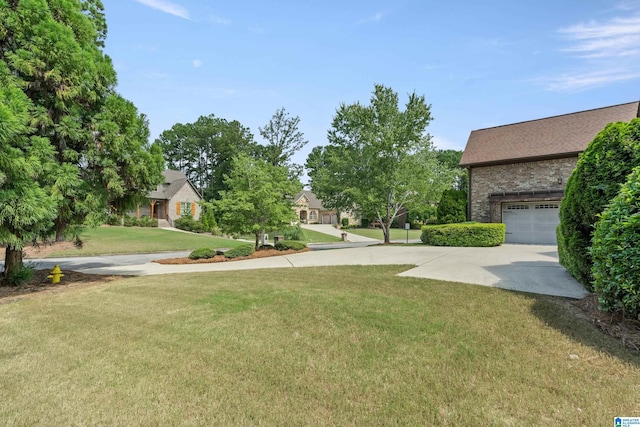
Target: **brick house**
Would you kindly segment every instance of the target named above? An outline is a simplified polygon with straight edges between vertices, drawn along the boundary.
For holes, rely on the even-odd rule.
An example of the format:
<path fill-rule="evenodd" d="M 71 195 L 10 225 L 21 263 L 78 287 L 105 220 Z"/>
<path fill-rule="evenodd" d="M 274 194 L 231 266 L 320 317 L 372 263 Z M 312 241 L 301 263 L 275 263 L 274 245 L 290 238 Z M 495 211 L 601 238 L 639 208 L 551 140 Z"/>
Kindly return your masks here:
<path fill-rule="evenodd" d="M 559 222 L 558 212 L 567 180 L 577 164 L 578 156 L 607 124 L 613 122 L 627 122 L 640 115 L 640 101 L 490 128 L 472 131 L 459 165 L 468 169 L 469 177 L 468 206 L 467 218 L 471 221 L 505 223 L 507 227 L 507 243 L 556 244 L 555 230 Z"/>
<path fill-rule="evenodd" d="M 164 179 L 164 183 L 158 185 L 157 189 L 146 196 L 150 204 L 138 207 L 136 214 L 138 218 L 144 215 L 161 220 L 165 220 L 172 226 L 174 220 L 179 218 L 184 214 L 191 214 L 195 220 L 200 218 L 201 207 L 198 202 L 202 200 L 201 196 L 183 172 L 172 170 L 166 170 L 162 172 Z"/>

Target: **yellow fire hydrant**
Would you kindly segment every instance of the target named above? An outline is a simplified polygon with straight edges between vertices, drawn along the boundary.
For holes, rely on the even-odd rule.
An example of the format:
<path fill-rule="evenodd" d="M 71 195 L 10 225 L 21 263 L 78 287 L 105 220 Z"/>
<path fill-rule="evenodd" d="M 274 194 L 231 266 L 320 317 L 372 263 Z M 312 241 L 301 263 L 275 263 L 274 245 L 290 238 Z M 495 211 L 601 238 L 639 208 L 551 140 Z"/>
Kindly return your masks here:
<path fill-rule="evenodd" d="M 50 279 L 52 284 L 56 284 L 60 282 L 60 278 L 64 276 L 59 266 L 56 264 L 49 275 L 46 277 Z"/>

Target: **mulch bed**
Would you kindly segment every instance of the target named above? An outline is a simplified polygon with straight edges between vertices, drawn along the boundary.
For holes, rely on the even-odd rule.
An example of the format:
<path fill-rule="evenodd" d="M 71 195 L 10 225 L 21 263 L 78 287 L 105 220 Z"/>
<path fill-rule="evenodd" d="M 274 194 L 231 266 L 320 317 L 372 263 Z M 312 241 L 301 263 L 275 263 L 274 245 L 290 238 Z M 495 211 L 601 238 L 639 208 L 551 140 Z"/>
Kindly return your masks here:
<path fill-rule="evenodd" d="M 609 313 L 598 310 L 598 299 L 596 295 L 589 295 L 579 300 L 573 301 L 570 303 L 579 310 L 581 314 L 591 322 L 596 328 L 613 337 L 621 341 L 624 346 L 640 352 L 640 321 L 632 319 L 625 318 L 619 313 Z"/>
<path fill-rule="evenodd" d="M 230 262 L 241 260 L 262 258 L 275 256 L 279 256 L 310 251 L 312 249 L 307 248 L 300 250 L 295 250 L 291 249 L 282 251 L 274 249 L 261 249 L 246 257 L 239 257 L 231 259 L 226 258 L 224 255 L 217 255 L 212 258 L 204 259 L 192 260 L 188 258 L 172 258 L 156 260 L 152 261 L 161 264 L 170 264 L 174 265 L 179 264 L 200 264 L 207 263 Z"/>
<path fill-rule="evenodd" d="M 19 286 L 13 287 L 0 286 L 0 304 L 13 302 L 36 293 L 47 292 L 56 292 L 80 286 L 85 286 L 111 282 L 128 276 L 118 276 L 87 274 L 68 270 L 63 271 L 64 277 L 62 277 L 60 283 L 53 285 L 47 277 L 50 273 L 50 270 L 35 270 L 33 278 L 29 281 Z"/>

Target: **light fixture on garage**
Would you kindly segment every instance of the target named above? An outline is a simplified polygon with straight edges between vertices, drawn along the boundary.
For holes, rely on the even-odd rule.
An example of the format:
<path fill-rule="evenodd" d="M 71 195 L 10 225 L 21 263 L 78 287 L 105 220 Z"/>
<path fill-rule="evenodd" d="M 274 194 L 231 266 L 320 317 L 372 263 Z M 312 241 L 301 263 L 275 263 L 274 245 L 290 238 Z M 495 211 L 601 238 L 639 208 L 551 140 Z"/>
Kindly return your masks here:
<path fill-rule="evenodd" d="M 560 186 L 563 182 L 563 181 L 562 177 L 558 177 L 557 180 L 557 182 Z"/>

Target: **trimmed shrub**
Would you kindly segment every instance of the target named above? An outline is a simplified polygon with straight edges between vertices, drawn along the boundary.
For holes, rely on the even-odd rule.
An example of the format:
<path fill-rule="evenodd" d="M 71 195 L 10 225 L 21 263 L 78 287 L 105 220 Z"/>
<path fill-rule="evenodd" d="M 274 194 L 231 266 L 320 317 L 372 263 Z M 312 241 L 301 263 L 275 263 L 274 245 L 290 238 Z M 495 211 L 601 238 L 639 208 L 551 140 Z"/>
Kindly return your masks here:
<path fill-rule="evenodd" d="M 640 320 L 640 171 L 640 167 L 636 167 L 618 194 L 604 211 L 595 229 L 590 253 L 592 258 L 593 290 L 598 296 L 601 308 L 607 311 L 621 311 L 624 315 Z"/>
<path fill-rule="evenodd" d="M 288 226 L 283 229 L 282 232 L 285 240 L 296 240 L 301 241 L 305 240 L 305 234 L 303 229 L 300 224 L 293 226 Z"/>
<path fill-rule="evenodd" d="M 592 260 L 589 251 L 595 223 L 607 204 L 619 192 L 620 187 L 634 167 L 640 165 L 640 119 L 635 119 L 628 123 L 611 123 L 597 135 L 580 157 L 576 167 L 568 181 L 559 213 L 561 221 L 557 231 L 559 261 L 567 270 L 572 275 L 588 289 L 591 290 L 592 274 Z"/>
<path fill-rule="evenodd" d="M 279 241 L 275 244 L 275 248 L 278 250 L 282 251 L 291 249 L 296 250 L 301 250 L 306 248 L 307 247 L 305 243 L 297 241 L 291 240 L 282 240 L 284 241 Z"/>
<path fill-rule="evenodd" d="M 467 200 L 467 196 L 466 192 L 461 190 L 447 189 L 443 193 L 437 207 L 437 219 L 438 223 L 443 224 L 460 223 L 466 221 Z"/>
<path fill-rule="evenodd" d="M 200 221 L 196 220 L 189 216 L 184 216 L 179 218 L 174 221 L 174 227 L 179 229 L 196 233 L 202 233 L 207 231 L 204 226 Z"/>
<path fill-rule="evenodd" d="M 126 215 L 123 218 L 123 225 L 126 227 L 138 226 L 139 223 L 138 222 L 137 218 Z"/>
<path fill-rule="evenodd" d="M 208 248 L 201 248 L 193 251 L 188 257 L 188 258 L 193 260 L 202 259 L 207 259 L 212 258 L 216 255 L 216 251 L 212 249 Z"/>
<path fill-rule="evenodd" d="M 31 264 L 23 264 L 23 265 L 14 269 L 8 278 L 8 283 L 12 286 L 19 286 L 26 282 L 30 281 L 33 277 L 35 270 L 35 266 Z"/>
<path fill-rule="evenodd" d="M 114 214 L 109 214 L 106 219 L 105 223 L 108 225 L 113 226 L 121 226 L 122 224 L 122 218 L 120 215 Z"/>
<path fill-rule="evenodd" d="M 246 244 L 248 245 L 242 245 L 235 248 L 229 250 L 224 253 L 225 257 L 231 259 L 239 257 L 249 256 L 255 252 L 255 247 L 252 245 Z"/>
<path fill-rule="evenodd" d="M 427 245 L 438 246 L 480 247 L 498 246 L 505 242 L 506 224 L 490 223 L 463 223 L 461 224 L 454 224 L 423 226 L 421 237 L 422 242 Z"/>
<path fill-rule="evenodd" d="M 157 227 L 158 225 L 158 219 L 154 218 L 150 218 L 149 216 L 143 216 L 138 219 L 138 225 L 141 227 Z"/>
<path fill-rule="evenodd" d="M 342 227 L 346 227 L 349 226 L 349 218 L 348 218 L 344 217 L 346 218 L 341 218 L 341 223 Z"/>

